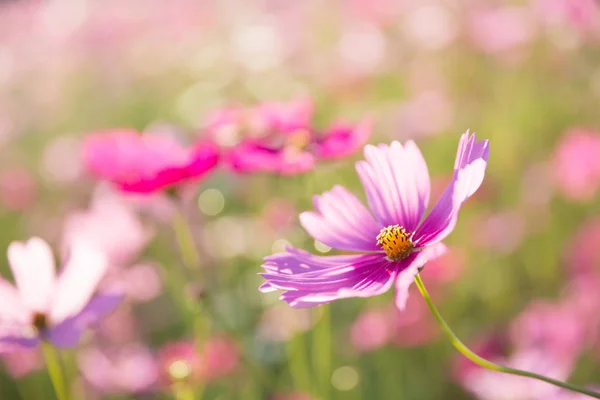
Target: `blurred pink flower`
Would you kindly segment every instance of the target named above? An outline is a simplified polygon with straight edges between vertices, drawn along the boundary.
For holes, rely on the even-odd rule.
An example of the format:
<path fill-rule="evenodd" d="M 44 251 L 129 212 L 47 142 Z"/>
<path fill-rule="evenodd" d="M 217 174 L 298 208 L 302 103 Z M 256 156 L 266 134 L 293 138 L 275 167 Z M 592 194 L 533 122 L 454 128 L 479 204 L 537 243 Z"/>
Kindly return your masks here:
<path fill-rule="evenodd" d="M 368 352 L 392 344 L 399 347 L 415 347 L 424 345 L 439 337 L 439 329 L 432 319 L 426 305 L 419 296 L 410 296 L 407 301 L 406 309 L 402 312 L 392 305 L 370 309 L 360 314 L 351 327 L 350 334 L 351 341 L 356 350 L 360 352 Z"/>
<path fill-rule="evenodd" d="M 600 33 L 600 7 L 595 0 L 537 0 L 533 2 L 535 10 L 543 21 L 551 25 L 559 25 L 570 24 L 582 32 L 591 32 Z"/>
<path fill-rule="evenodd" d="M 514 210 L 492 213 L 477 218 L 472 221 L 473 226 L 471 230 L 474 234 L 472 239 L 475 244 L 500 254 L 508 254 L 514 251 L 521 244 L 526 233 L 526 227 L 522 215 Z"/>
<path fill-rule="evenodd" d="M 579 200 L 583 201 L 590 200 L 594 197 L 600 185 L 600 150 L 600 133 L 592 130 L 577 128 L 573 128 L 564 133 L 556 147 L 553 159 L 553 169 L 555 181 L 559 189 L 563 192 L 564 196 L 572 200 Z"/>
<path fill-rule="evenodd" d="M 407 102 L 402 105 L 400 111 L 400 132 L 408 138 L 411 137 L 428 136 L 442 133 L 448 128 L 452 121 L 454 111 L 451 101 L 445 93 L 439 90 L 425 90 L 410 98 Z"/>
<path fill-rule="evenodd" d="M 34 200 L 37 193 L 37 184 L 32 174 L 24 169 L 18 168 L 12 168 L 0 172 L 0 200 L 3 206 L 14 211 L 18 211 L 26 209 Z"/>
<path fill-rule="evenodd" d="M 513 350 L 511 356 L 505 357 L 501 351 L 504 345 L 487 347 L 485 357 L 502 365 L 533 372 L 559 380 L 565 380 L 571 372 L 579 352 L 583 349 L 584 323 L 570 307 L 558 304 L 535 302 L 516 318 L 510 329 L 510 343 Z M 517 376 L 499 373 L 478 367 L 467 368 L 465 363 L 457 371 L 457 378 L 464 387 L 482 400 L 508 400 L 525 398 L 533 400 L 544 400 L 551 399 L 561 394 L 562 390 L 547 383 Z"/>
<path fill-rule="evenodd" d="M 37 348 L 34 349 L 22 347 L 15 347 L 1 356 L 3 362 L 6 370 L 12 378 L 19 379 L 37 370 L 43 369 L 44 363 L 42 358 Z"/>
<path fill-rule="evenodd" d="M 595 271 L 600 272 L 600 249 L 597 244 L 600 243 L 600 215 L 587 220 L 581 225 L 570 239 L 567 249 L 563 258 L 565 263 L 569 268 L 571 274 L 588 273 Z"/>
<path fill-rule="evenodd" d="M 201 349 L 193 341 L 179 341 L 166 344 L 159 350 L 158 359 L 163 383 L 168 384 L 183 380 L 211 382 L 223 377 L 232 372 L 239 363 L 239 355 L 236 344 L 231 340 L 223 336 L 215 336 L 206 340 Z"/>
<path fill-rule="evenodd" d="M 318 321 L 309 310 L 297 309 L 293 309 L 283 304 L 276 304 L 266 309 L 260 319 L 258 331 L 261 336 L 271 341 L 278 342 L 283 342 L 292 339 L 295 334 L 309 330 Z"/>
<path fill-rule="evenodd" d="M 0 277 L 0 344 L 32 347 L 36 346 L 41 338 L 47 339 L 58 347 L 73 347 L 77 345 L 84 330 L 98 321 L 117 306 L 121 299 L 121 295 L 104 293 L 93 295 L 106 270 L 106 260 L 103 254 L 87 243 L 81 242 L 73 244 L 69 257 L 58 277 L 56 276 L 54 256 L 48 244 L 40 238 L 34 237 L 24 243 L 12 242 L 8 249 L 8 259 L 16 284 L 16 288 Z"/>
<path fill-rule="evenodd" d="M 153 233 L 150 229 L 143 225 L 132 208 L 125 201 L 119 194 L 96 195 L 89 209 L 71 212 L 65 219 L 61 242 L 64 252 L 68 250 L 75 241 L 82 240 L 93 242 L 96 247 L 108 257 L 109 267 L 124 266 L 136 257 L 147 244 L 151 238 Z"/>
<path fill-rule="evenodd" d="M 288 175 L 302 173 L 312 169 L 317 160 L 341 158 L 353 154 L 367 141 L 371 131 L 371 122 L 367 118 L 354 127 L 344 123 L 335 123 L 321 133 L 316 132 L 311 125 L 313 105 L 309 100 L 300 99 L 295 101 L 276 103 L 264 103 L 251 108 L 228 108 L 216 111 L 208 119 L 208 123 L 204 128 L 206 137 L 224 147 L 229 147 L 225 154 L 225 162 L 234 170 L 242 173 L 267 172 Z"/>
<path fill-rule="evenodd" d="M 517 49 L 530 43 L 533 39 L 535 27 L 528 8 L 516 6 L 508 6 L 492 7 L 488 6 L 471 11 L 468 21 L 468 31 L 470 39 L 475 46 L 485 52 L 492 54 L 502 53 Z"/>
<path fill-rule="evenodd" d="M 97 177 L 112 182 L 123 192 L 150 193 L 169 188 L 182 183 L 200 179 L 213 170 L 219 160 L 219 152 L 216 145 L 205 142 L 199 143 L 189 148 L 183 146 L 170 136 L 154 134 L 141 134 L 131 129 L 122 129 L 95 133 L 87 137 L 83 144 L 83 154 L 84 162 L 88 170 Z"/>
<path fill-rule="evenodd" d="M 162 384 L 169 385 L 175 382 L 182 381 L 196 382 L 201 380 L 203 372 L 202 373 L 203 364 L 198 347 L 193 341 L 182 340 L 167 343 L 160 348 L 157 355 L 157 360 L 160 371 L 160 379 Z"/>
<path fill-rule="evenodd" d="M 121 348 L 115 349 L 107 349 L 89 348 L 81 351 L 78 356 L 78 362 L 80 370 L 86 382 L 94 389 L 103 394 L 117 395 L 122 394 L 133 394 L 145 392 L 151 389 L 156 382 L 158 375 L 156 364 L 152 354 L 147 348 L 140 344 L 130 344 Z"/>
<path fill-rule="evenodd" d="M 388 344 L 391 337 L 391 327 L 390 314 L 388 308 L 374 308 L 362 312 L 353 323 L 350 330 L 350 337 L 352 344 L 357 351 L 362 352 L 369 352 L 383 347 Z"/>
<path fill-rule="evenodd" d="M 239 363 L 239 351 L 236 343 L 230 338 L 223 336 L 215 336 L 210 338 L 204 343 L 201 354 L 202 364 L 202 377 L 205 381 L 210 382 L 221 378 L 233 372 Z"/>
<path fill-rule="evenodd" d="M 116 280 L 120 282 L 124 292 L 128 299 L 135 302 L 145 302 L 154 299 L 161 293 L 162 287 L 162 283 L 160 274 L 154 264 L 137 264 L 123 269 L 117 274 Z"/>

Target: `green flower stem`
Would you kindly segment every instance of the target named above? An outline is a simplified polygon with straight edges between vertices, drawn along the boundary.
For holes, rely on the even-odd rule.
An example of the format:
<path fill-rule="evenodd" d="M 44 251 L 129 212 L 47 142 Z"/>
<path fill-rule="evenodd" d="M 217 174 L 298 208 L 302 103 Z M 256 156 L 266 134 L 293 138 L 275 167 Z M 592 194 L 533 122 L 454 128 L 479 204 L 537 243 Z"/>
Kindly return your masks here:
<path fill-rule="evenodd" d="M 292 380 L 293 385 L 295 389 L 311 391 L 311 375 L 307 351 L 306 344 L 306 339 L 305 335 L 301 333 L 297 333 L 288 344 L 289 348 L 288 362 L 289 370 Z"/>
<path fill-rule="evenodd" d="M 315 373 L 318 380 L 320 396 L 324 399 L 330 399 L 330 395 L 331 361 L 332 342 L 331 331 L 331 324 L 330 305 L 321 306 L 322 314 L 313 332 L 312 359 Z"/>
<path fill-rule="evenodd" d="M 480 366 L 494 371 L 531 378 L 546 382 L 559 387 L 600 399 L 600 394 L 585 388 L 557 380 L 533 373 L 499 365 L 494 363 L 479 356 L 472 351 L 463 343 L 457 337 L 443 318 L 432 301 L 423 283 L 419 274 L 416 274 L 415 281 L 417 286 L 432 313 L 440 326 L 454 347 L 467 358 L 476 364 Z"/>
<path fill-rule="evenodd" d="M 185 266 L 187 268 L 191 271 L 195 271 L 199 269 L 200 265 L 200 256 L 197 250 L 193 234 L 190 226 L 187 222 L 185 215 L 176 207 L 173 216 L 173 227 L 180 250 L 182 259 Z"/>
<path fill-rule="evenodd" d="M 58 400 L 69 400 L 69 396 L 62 363 L 58 352 L 54 346 L 46 341 L 42 341 L 42 349 L 49 375 Z"/>
<path fill-rule="evenodd" d="M 199 271 L 201 258 L 196 246 L 192 230 L 185 215 L 178 209 L 175 209 L 172 222 L 180 252 L 183 262 L 188 271 L 197 273 Z M 186 314 L 192 319 L 192 328 L 195 337 L 199 340 L 205 339 L 206 333 L 206 329 L 200 316 L 203 308 L 199 301 L 190 297 L 185 291 L 185 287 L 187 280 L 185 275 L 178 273 L 176 284 L 179 288 L 174 288 L 173 292 L 181 297 L 181 301 L 186 310 Z"/>

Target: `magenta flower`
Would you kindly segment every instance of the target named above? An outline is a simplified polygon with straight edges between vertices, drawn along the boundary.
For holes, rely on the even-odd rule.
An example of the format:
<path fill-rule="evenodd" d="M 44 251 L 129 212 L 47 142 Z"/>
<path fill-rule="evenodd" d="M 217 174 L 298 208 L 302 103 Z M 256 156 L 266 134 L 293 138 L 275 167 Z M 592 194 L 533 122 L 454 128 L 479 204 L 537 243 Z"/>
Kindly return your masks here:
<path fill-rule="evenodd" d="M 203 142 L 189 148 L 183 146 L 171 137 L 165 135 L 149 134 L 142 135 L 133 130 L 124 129 L 97 133 L 88 137 L 83 144 L 83 156 L 86 167 L 97 177 L 114 183 L 119 189 L 125 192 L 149 193 L 168 188 L 181 183 L 200 179 L 213 170 L 219 159 L 218 147 L 211 143 Z"/>
<path fill-rule="evenodd" d="M 447 249 L 441 242 L 455 227 L 461 206 L 479 187 L 483 180 L 489 154 L 489 141 L 477 142 L 475 136 L 466 132 L 460 139 L 452 179 L 438 202 L 422 222 L 429 201 L 430 181 L 427 166 L 417 146 L 411 140 L 403 145 L 396 141 L 390 145 L 366 146 L 364 151 L 366 160 L 357 162 L 356 168 L 365 190 L 371 212 L 353 195 L 341 186 L 335 186 L 332 190 L 314 198 L 315 212 L 305 212 L 300 215 L 301 224 L 313 238 L 333 248 L 364 253 L 350 255 L 316 256 L 291 247 L 285 252 L 266 257 L 263 265 L 266 282 L 259 289 L 264 292 L 280 289 L 285 291 L 280 297 L 294 307 L 310 307 L 349 297 L 369 297 L 383 293 L 396 283 L 396 305 L 403 310 L 408 296 L 408 289 L 414 277 L 425 263 L 442 255 Z"/>
<path fill-rule="evenodd" d="M 8 249 L 8 260 L 13 273 L 16 288 L 0 277 L 0 347 L 15 345 L 35 347 L 41 339 L 49 341 L 58 347 L 75 347 L 85 329 L 97 322 L 106 314 L 114 309 L 121 300 L 121 296 L 116 294 L 94 294 L 97 286 L 102 278 L 107 267 L 105 257 L 93 248 L 81 242 L 73 246 L 69 258 L 58 277 L 55 273 L 55 261 L 50 247 L 41 239 L 35 237 L 24 243 L 18 242 L 11 243 Z"/>
<path fill-rule="evenodd" d="M 371 131 L 371 122 L 367 118 L 355 126 L 343 123 L 335 123 L 320 133 L 310 125 L 314 109 L 312 103 L 306 100 L 296 100 L 285 103 L 264 103 L 253 108 L 229 108 L 218 111 L 211 116 L 205 130 L 210 139 L 230 149 L 226 152 L 225 161 L 234 171 L 245 173 L 267 172 L 288 175 L 303 173 L 312 169 L 318 160 L 341 158 L 353 154 L 366 143 Z"/>

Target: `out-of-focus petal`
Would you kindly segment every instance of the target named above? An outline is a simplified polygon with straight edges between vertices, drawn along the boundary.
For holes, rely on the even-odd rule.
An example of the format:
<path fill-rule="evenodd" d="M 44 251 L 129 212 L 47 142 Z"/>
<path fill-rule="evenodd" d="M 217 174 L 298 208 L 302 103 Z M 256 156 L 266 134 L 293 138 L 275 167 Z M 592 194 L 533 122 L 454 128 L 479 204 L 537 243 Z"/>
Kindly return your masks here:
<path fill-rule="evenodd" d="M 366 143 L 371 134 L 372 130 L 373 122 L 371 118 L 366 118 L 354 127 L 344 124 L 336 124 L 329 128 L 325 133 L 323 138 L 316 144 L 315 153 L 318 158 L 339 158 L 351 155 L 357 151 Z"/>
<path fill-rule="evenodd" d="M 305 212 L 300 215 L 300 220 L 303 227 L 312 237 L 333 248 L 355 251 L 379 251 L 376 238 L 381 228 L 367 209 L 357 198 L 343 187 L 336 185 L 332 190 L 314 198 L 314 204 L 317 212 Z"/>
<path fill-rule="evenodd" d="M 399 272 L 396 282 L 396 305 L 401 311 L 405 308 L 409 295 L 409 288 L 413 281 L 415 276 L 426 263 L 444 255 L 449 250 L 443 243 L 437 243 L 423 249 L 422 251 L 414 253 L 408 258 L 403 261 L 407 263 L 407 266 Z"/>
<path fill-rule="evenodd" d="M 117 293 L 95 295 L 79 313 L 65 320 L 52 328 L 48 333 L 50 341 L 58 347 L 65 348 L 75 347 L 78 343 L 85 330 L 98 322 L 106 315 L 114 310 L 122 300 L 123 296 Z"/>
<path fill-rule="evenodd" d="M 154 134 L 141 135 L 134 130 L 122 129 L 93 134 L 87 137 L 83 145 L 83 155 L 84 163 L 89 171 L 99 178 L 110 181 L 123 191 L 141 193 L 150 193 L 185 181 L 201 178 L 215 167 L 219 158 L 219 151 L 218 146 L 211 142 L 202 142 L 191 148 L 185 148 L 172 137 Z"/>
<path fill-rule="evenodd" d="M 226 161 L 233 170 L 240 173 L 254 173 L 258 172 L 275 173 L 283 175 L 290 175 L 297 174 L 309 171 L 314 168 L 314 156 L 310 153 L 292 148 L 286 149 L 285 148 L 273 150 L 250 142 L 246 142 L 239 145 L 230 151 L 226 157 Z"/>
<path fill-rule="evenodd" d="M 94 293 L 100 281 L 104 275 L 107 269 L 107 259 L 105 255 L 87 242 L 77 242 L 71 248 L 71 252 L 58 280 L 56 291 L 50 314 L 50 320 L 56 324 L 80 312 L 86 305 Z"/>
<path fill-rule="evenodd" d="M 34 237 L 24 243 L 18 242 L 12 242 L 8 248 L 8 259 L 21 299 L 21 303 L 29 310 L 35 312 L 48 312 L 56 282 L 54 257 L 51 249 L 47 243 L 40 238 Z"/>
<path fill-rule="evenodd" d="M 13 321 L 21 319 L 24 317 L 28 316 L 29 312 L 23 305 L 18 291 L 8 282 L 0 277 L 0 320 L 5 321 Z"/>
<path fill-rule="evenodd" d="M 459 210 L 463 203 L 476 192 L 482 182 L 484 177 L 490 150 L 488 140 L 477 142 L 475 134 L 470 135 L 468 130 L 460 139 L 455 162 L 453 178 L 432 210 L 416 231 L 413 240 L 417 246 L 423 246 L 441 241 L 453 230 L 457 222 Z"/>
<path fill-rule="evenodd" d="M 422 217 L 429 202 L 430 188 L 430 180 L 427 166 L 419 149 L 411 140 L 403 146 L 395 140 L 390 146 L 385 145 L 373 146 L 368 144 L 365 148 L 365 155 L 366 161 L 359 161 L 356 165 L 357 172 L 365 189 L 370 207 L 382 226 L 386 226 L 398 224 L 402 226 L 408 231 L 414 231 Z"/>
<path fill-rule="evenodd" d="M 368 297 L 383 293 L 390 288 L 397 274 L 396 263 L 390 262 L 380 254 L 366 254 L 368 255 L 340 256 L 344 262 L 337 265 L 333 264 L 328 257 L 321 257 L 315 256 L 309 257 L 267 258 L 264 267 L 268 272 L 261 274 L 267 281 L 269 289 L 275 288 L 287 291 L 281 295 L 281 299 L 287 302 L 293 307 L 297 308 L 310 307 L 349 297 Z M 314 265 L 309 261 L 314 260 Z"/>

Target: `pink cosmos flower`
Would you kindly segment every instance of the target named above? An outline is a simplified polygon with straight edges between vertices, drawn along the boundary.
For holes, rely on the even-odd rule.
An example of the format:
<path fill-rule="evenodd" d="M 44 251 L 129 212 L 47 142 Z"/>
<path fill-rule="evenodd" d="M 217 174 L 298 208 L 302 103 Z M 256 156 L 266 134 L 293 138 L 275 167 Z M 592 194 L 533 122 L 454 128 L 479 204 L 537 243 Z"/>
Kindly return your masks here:
<path fill-rule="evenodd" d="M 202 142 L 188 148 L 183 146 L 170 136 L 154 134 L 141 134 L 131 129 L 122 129 L 96 133 L 86 138 L 83 144 L 83 157 L 86 168 L 97 177 L 111 182 L 124 192 L 149 193 L 168 188 L 184 182 L 200 179 L 212 170 L 217 164 L 219 157 L 218 147 L 211 143 Z"/>
<path fill-rule="evenodd" d="M 364 151 L 366 160 L 357 162 L 356 168 L 365 190 L 371 212 L 353 195 L 341 186 L 335 186 L 332 190 L 314 198 L 315 211 L 300 214 L 301 223 L 311 236 L 329 247 L 364 253 L 348 255 L 317 256 L 289 246 L 286 252 L 266 257 L 263 265 L 265 282 L 259 289 L 264 292 L 284 290 L 280 298 L 294 307 L 310 307 L 349 297 L 369 297 L 383 293 L 396 283 L 396 305 L 403 310 L 408 297 L 408 288 L 421 267 L 446 252 L 446 247 L 441 242 L 455 227 L 462 204 L 476 191 L 483 181 L 489 155 L 489 141 L 476 142 L 476 137 L 466 132 L 460 139 L 452 179 L 439 200 L 424 220 L 423 217 L 429 201 L 430 181 L 427 166 L 416 144 L 409 140 L 404 146 L 395 141 L 390 145 L 366 146 Z"/>
<path fill-rule="evenodd" d="M 24 377 L 37 370 L 43 369 L 44 365 L 43 357 L 40 355 L 39 349 L 35 349 L 22 347 L 14 347 L 8 352 L 2 355 L 2 359 L 5 369 L 12 378 L 17 379 Z"/>
<path fill-rule="evenodd" d="M 34 237 L 24 243 L 12 242 L 8 249 L 8 260 L 13 273 L 16 288 L 0 277 L 0 345 L 19 345 L 29 347 L 35 347 L 41 339 L 47 340 L 59 347 L 75 347 L 86 328 L 97 322 L 106 314 L 114 309 L 122 298 L 116 294 L 94 294 L 97 286 L 106 271 L 106 261 L 104 255 L 84 242 L 78 243 L 71 248 L 70 256 L 62 270 L 60 275 L 56 277 L 54 257 L 48 244 L 40 238 Z"/>
<path fill-rule="evenodd" d="M 566 197 L 573 200 L 590 200 L 596 193 L 600 185 L 600 159 L 598 155 L 600 152 L 600 133 L 590 130 L 575 128 L 567 131 L 560 140 L 555 151 L 553 163 L 553 169 L 556 184 Z"/>
<path fill-rule="evenodd" d="M 211 116 L 205 130 L 207 136 L 220 145 L 231 148 L 225 153 L 225 161 L 234 171 L 245 173 L 266 172 L 287 175 L 302 173 L 312 169 L 318 159 L 332 159 L 344 157 L 354 153 L 367 141 L 371 131 L 371 122 L 367 118 L 354 127 L 344 123 L 335 123 L 319 134 L 311 125 L 313 110 L 312 102 L 301 99 L 288 102 L 274 102 L 264 103 L 252 108 L 227 108 L 216 112 Z"/>

